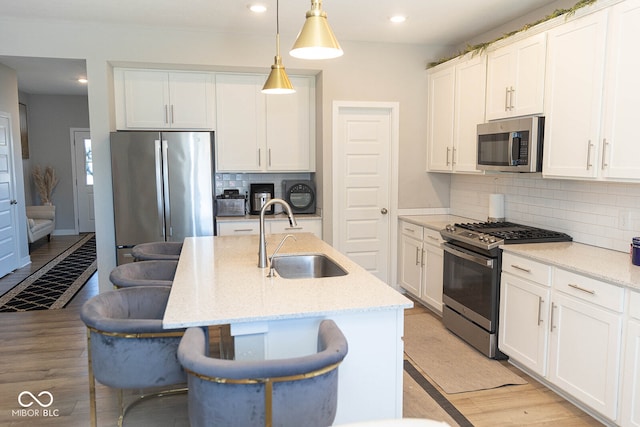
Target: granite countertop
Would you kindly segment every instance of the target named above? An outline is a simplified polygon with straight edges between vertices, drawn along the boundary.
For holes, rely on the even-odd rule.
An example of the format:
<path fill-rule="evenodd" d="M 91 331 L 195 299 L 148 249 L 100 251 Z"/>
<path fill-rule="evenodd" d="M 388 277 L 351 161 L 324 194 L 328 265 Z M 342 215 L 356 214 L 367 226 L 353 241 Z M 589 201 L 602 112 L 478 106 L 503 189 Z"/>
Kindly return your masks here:
<path fill-rule="evenodd" d="M 573 242 L 560 243 L 512 244 L 501 246 L 503 251 L 523 256 L 542 262 L 617 285 L 640 290 L 640 266 L 636 266 L 631 263 L 630 254 Z"/>
<path fill-rule="evenodd" d="M 164 328 L 170 328 L 326 316 L 337 314 L 382 310 L 406 309 L 414 306 L 410 300 L 368 272 L 335 249 L 310 233 L 295 234 L 297 240 L 288 239 L 278 253 L 325 253 L 348 272 L 346 276 L 316 279 L 303 279 L 267 278 L 268 269 L 257 268 L 257 258 L 259 235 L 238 236 L 194 237 L 185 239 L 163 322 Z M 269 234 L 267 238 L 269 256 L 285 234 Z"/>
<path fill-rule="evenodd" d="M 468 218 L 445 214 L 441 214 L 437 215 L 409 215 L 399 216 L 399 219 L 421 226 L 429 228 L 438 231 L 444 229 L 448 224 L 474 222 L 478 222 L 479 221 Z"/>

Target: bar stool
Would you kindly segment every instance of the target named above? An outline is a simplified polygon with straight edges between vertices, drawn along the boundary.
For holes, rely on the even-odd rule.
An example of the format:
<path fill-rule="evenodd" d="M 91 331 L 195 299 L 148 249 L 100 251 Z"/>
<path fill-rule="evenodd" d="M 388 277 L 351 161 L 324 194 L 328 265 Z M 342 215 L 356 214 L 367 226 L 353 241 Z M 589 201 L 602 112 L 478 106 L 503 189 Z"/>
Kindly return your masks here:
<path fill-rule="evenodd" d="M 210 426 L 223 427 L 241 426 L 246 427 L 271 426 L 286 426 L 325 427 L 332 424 L 335 418 L 337 406 L 338 366 L 347 354 L 348 346 L 344 335 L 332 320 L 323 320 L 320 324 L 318 334 L 318 352 L 307 356 L 284 359 L 255 360 L 247 361 L 225 360 L 209 357 L 206 331 L 201 328 L 188 328 L 178 348 L 178 357 L 188 375 L 189 420 L 192 427 Z"/>
<path fill-rule="evenodd" d="M 137 286 L 171 286 L 176 272 L 178 261 L 168 261 L 142 261 L 131 263 L 123 264 L 116 267 L 110 272 L 109 278 L 116 289 L 121 288 Z"/>
<path fill-rule="evenodd" d="M 152 260 L 178 260 L 182 249 L 183 243 L 181 242 L 150 242 L 136 245 L 132 249 L 132 254 L 135 260 L 135 261 Z"/>
<path fill-rule="evenodd" d="M 82 307 L 80 316 L 87 328 L 87 340 L 90 396 L 91 425 L 95 427 L 97 423 L 95 382 L 118 389 L 120 412 L 118 423 L 121 427 L 128 408 L 139 400 L 125 407 L 123 401 L 122 389 L 142 389 L 146 388 L 181 385 L 187 382 L 186 375 L 177 358 L 177 351 L 184 329 L 165 330 L 162 326 L 162 320 L 171 288 L 164 286 L 148 286 L 125 288 L 102 293 L 87 301 Z M 164 395 L 180 392 L 184 393 L 187 389 L 183 387 L 151 395 Z"/>

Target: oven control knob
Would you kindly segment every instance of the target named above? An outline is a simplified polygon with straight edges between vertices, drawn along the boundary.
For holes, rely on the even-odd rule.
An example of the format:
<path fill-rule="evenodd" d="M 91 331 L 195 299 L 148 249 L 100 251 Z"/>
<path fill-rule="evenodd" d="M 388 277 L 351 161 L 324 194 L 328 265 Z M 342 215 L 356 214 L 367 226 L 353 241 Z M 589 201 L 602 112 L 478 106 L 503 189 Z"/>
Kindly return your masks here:
<path fill-rule="evenodd" d="M 495 243 L 496 241 L 497 240 L 493 237 L 492 236 L 489 240 L 489 243 Z"/>
<path fill-rule="evenodd" d="M 456 226 L 449 224 L 445 227 L 446 230 L 451 232 L 455 231 L 455 227 Z"/>

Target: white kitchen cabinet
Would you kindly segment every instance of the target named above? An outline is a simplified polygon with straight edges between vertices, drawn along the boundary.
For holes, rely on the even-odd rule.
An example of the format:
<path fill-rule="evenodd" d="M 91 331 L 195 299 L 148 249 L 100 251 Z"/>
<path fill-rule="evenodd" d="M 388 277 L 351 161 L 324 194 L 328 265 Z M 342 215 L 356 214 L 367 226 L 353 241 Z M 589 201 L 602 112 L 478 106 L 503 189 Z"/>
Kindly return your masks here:
<path fill-rule="evenodd" d="M 545 111 L 545 139 L 543 167 L 543 175 L 582 178 L 592 178 L 597 176 L 598 171 L 597 160 L 599 148 L 600 121 L 605 52 L 606 28 L 608 9 L 569 22 L 548 31 L 548 45 Z"/>
<path fill-rule="evenodd" d="M 555 267 L 550 323 L 549 381 L 599 413 L 612 420 L 617 420 L 618 397 L 621 351 L 622 316 L 624 289 L 561 269 Z"/>
<path fill-rule="evenodd" d="M 490 120 L 543 113 L 544 103 L 545 75 L 546 33 L 540 33 L 535 35 L 488 52 L 487 69 L 486 118 Z"/>
<path fill-rule="evenodd" d="M 629 0 L 603 10 L 569 22 L 550 31 L 548 44 L 546 101 L 545 146 L 543 176 L 617 180 L 640 180 L 640 171 L 636 159 L 640 158 L 640 146 L 637 142 L 637 115 L 633 113 L 640 108 L 640 83 L 634 71 L 640 64 L 637 55 L 629 55 L 635 48 L 635 43 L 640 37 L 640 0 Z"/>
<path fill-rule="evenodd" d="M 305 219 L 300 217 L 302 216 L 297 214 L 296 218 L 297 226 L 291 226 L 288 220 L 272 220 L 268 222 L 270 234 L 289 233 L 297 233 L 308 232 L 313 233 L 317 238 L 322 238 L 322 222 L 321 218 Z"/>
<path fill-rule="evenodd" d="M 123 69 L 117 68 L 114 72 L 114 80 L 116 111 L 116 124 L 118 129 L 146 129 L 211 130 L 215 128 L 215 89 L 213 73 L 153 70 Z"/>
<path fill-rule="evenodd" d="M 422 247 L 423 227 L 400 220 L 400 245 L 399 276 L 400 286 L 418 298 L 422 297 L 421 293 L 422 267 Z"/>
<path fill-rule="evenodd" d="M 442 241 L 439 232 L 404 221 L 400 221 L 399 280 L 401 287 L 412 294 L 437 312 L 442 312 L 443 270 L 443 251 L 440 245 Z"/>
<path fill-rule="evenodd" d="M 441 246 L 442 240 L 438 232 L 430 229 L 424 228 L 423 245 L 422 281 L 421 298 L 427 305 L 433 308 L 440 313 L 442 312 L 443 278 L 444 255 Z"/>
<path fill-rule="evenodd" d="M 450 172 L 481 173 L 476 168 L 477 151 L 476 146 L 477 125 L 484 122 L 485 116 L 486 55 L 471 55 L 441 66 L 428 74 L 428 147 L 427 170 L 435 172 Z"/>
<path fill-rule="evenodd" d="M 307 172 L 315 170 L 314 82 L 312 77 L 290 77 L 297 93 L 286 95 L 265 95 L 260 92 L 267 76 L 246 74 L 216 74 L 216 101 L 217 119 L 216 154 L 217 170 L 224 172 L 287 172 L 302 171 Z"/>
<path fill-rule="evenodd" d="M 297 226 L 291 227 L 288 220 L 273 219 L 271 218 L 265 219 L 265 232 L 268 234 L 293 233 L 298 233 L 307 232 L 312 233 L 319 238 L 322 238 L 322 219 L 318 217 L 306 219 L 296 216 Z M 259 234 L 259 219 L 254 219 L 239 220 L 223 221 L 217 220 L 217 236 L 240 235 L 255 235 Z"/>
<path fill-rule="evenodd" d="M 613 7 L 609 21 L 607 57 L 605 64 L 605 83 L 604 124 L 601 136 L 602 144 L 600 166 L 602 177 L 607 179 L 640 180 L 640 167 L 638 163 L 640 156 L 640 144 L 637 137 L 638 118 L 637 113 L 640 109 L 640 80 L 636 74 L 640 63 L 639 55 L 629 54 L 637 50 L 637 42 L 640 38 L 640 0 L 628 0 Z"/>
<path fill-rule="evenodd" d="M 548 334 L 549 328 L 548 324 L 550 301 L 550 266 L 509 254 L 504 254 L 500 294 L 500 325 L 498 333 L 499 349 L 521 365 L 542 376 L 546 376 L 547 370 Z"/>
<path fill-rule="evenodd" d="M 622 381 L 621 416 L 620 423 L 623 427 L 640 427 L 640 292 L 630 292 L 629 297 L 629 317 L 626 325 L 625 344 L 624 365 L 621 377 Z"/>

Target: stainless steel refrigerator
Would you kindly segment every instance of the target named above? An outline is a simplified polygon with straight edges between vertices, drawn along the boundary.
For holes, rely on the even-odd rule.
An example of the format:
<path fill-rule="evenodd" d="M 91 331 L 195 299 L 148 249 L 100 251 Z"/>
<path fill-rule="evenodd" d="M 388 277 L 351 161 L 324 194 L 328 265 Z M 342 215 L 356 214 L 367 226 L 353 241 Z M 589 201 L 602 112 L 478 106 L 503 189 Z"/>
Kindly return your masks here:
<path fill-rule="evenodd" d="M 214 235 L 213 191 L 214 187 L 213 152 L 213 132 L 120 131 L 111 133 L 112 178 L 115 221 L 115 238 L 118 264 L 132 261 L 131 248 L 139 243 L 159 241 L 183 241 L 185 237 Z"/>

